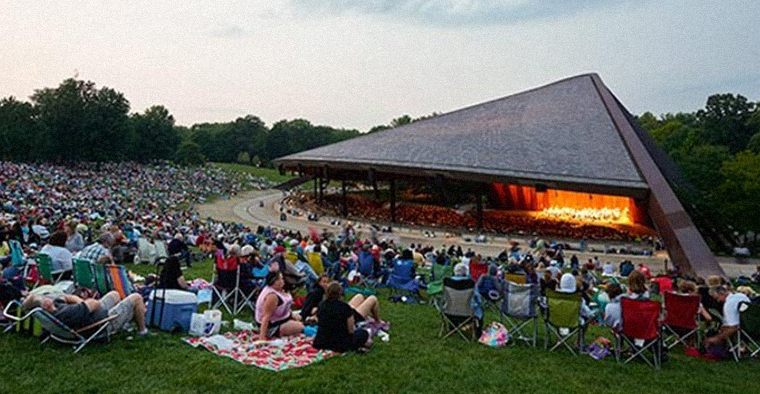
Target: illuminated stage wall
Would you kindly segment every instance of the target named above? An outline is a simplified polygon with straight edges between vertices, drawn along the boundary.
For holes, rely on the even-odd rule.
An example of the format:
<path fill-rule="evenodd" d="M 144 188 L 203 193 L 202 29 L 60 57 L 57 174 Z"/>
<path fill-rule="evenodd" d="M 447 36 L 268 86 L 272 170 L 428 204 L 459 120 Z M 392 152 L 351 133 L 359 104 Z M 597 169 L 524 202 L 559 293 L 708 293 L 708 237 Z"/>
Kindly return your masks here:
<path fill-rule="evenodd" d="M 492 193 L 490 201 L 492 208 L 523 211 L 542 211 L 552 208 L 568 208 L 578 210 L 589 208 L 598 210 L 606 208 L 611 209 L 617 209 L 628 212 L 630 222 L 649 226 L 649 221 L 643 208 L 632 198 L 628 197 L 596 194 L 549 189 L 545 191 L 539 191 L 534 187 L 493 183 L 492 188 Z"/>

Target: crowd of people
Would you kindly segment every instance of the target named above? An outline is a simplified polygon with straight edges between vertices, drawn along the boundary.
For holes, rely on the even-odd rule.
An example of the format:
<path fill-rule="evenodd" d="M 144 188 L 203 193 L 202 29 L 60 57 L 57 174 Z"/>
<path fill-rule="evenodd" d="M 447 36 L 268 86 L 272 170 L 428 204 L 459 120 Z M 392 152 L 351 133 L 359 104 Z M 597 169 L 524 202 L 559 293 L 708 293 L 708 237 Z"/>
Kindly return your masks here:
<path fill-rule="evenodd" d="M 638 229 L 627 226 L 610 226 L 597 223 L 572 222 L 564 210 L 554 209 L 535 216 L 518 215 L 503 211 L 484 211 L 483 231 L 498 235 L 538 236 L 628 242 L 645 242 L 652 237 Z M 464 230 L 477 231 L 476 213 L 472 211 L 460 212 L 454 209 L 440 206 L 419 203 L 399 202 L 396 207 L 395 216 L 396 222 L 401 225 L 439 228 L 457 231 Z M 368 198 L 354 194 L 346 197 L 349 216 L 363 219 L 373 222 L 391 222 L 390 207 L 388 202 Z M 326 195 L 324 204 L 315 205 L 309 194 L 301 194 L 293 197 L 293 205 L 300 208 L 308 206 L 308 210 L 319 210 L 323 214 L 341 216 L 343 203 L 342 196 L 335 194 Z M 574 215 L 600 216 L 600 221 L 610 221 L 614 218 L 620 219 L 624 213 L 616 209 L 591 212 L 579 211 Z"/>
<path fill-rule="evenodd" d="M 180 255 L 190 265 L 193 252 L 215 259 L 217 270 L 241 266 L 240 286 L 244 292 L 256 292 L 254 319 L 263 338 L 299 334 L 310 324 L 318 327 L 313 346 L 338 351 L 366 351 L 372 344 L 372 334 L 389 328 L 381 318 L 377 297 L 357 295 L 345 303 L 343 289 L 361 277 L 392 285 L 396 271 L 401 269 L 416 282 L 415 291 L 426 288 L 424 271 L 436 264 L 452 265 L 455 276 L 477 283 L 482 277 L 503 281 L 506 275 L 524 275 L 526 283 L 536 283 L 544 294 L 549 289 L 564 292 L 580 291 L 586 300 L 581 315 L 589 321 L 600 318 L 613 327 L 622 323 L 615 305 L 623 297 L 647 299 L 656 282 L 647 266 L 623 262 L 618 268 L 597 258 L 582 262 L 561 243 L 546 242 L 541 236 L 523 245 L 514 242 L 497 256 L 483 256 L 459 246 L 401 245 L 372 226 L 364 233 L 347 222 L 338 233 L 316 230 L 303 233 L 262 224 L 254 227 L 199 218 L 192 205 L 214 195 L 233 195 L 248 186 L 266 187 L 251 177 L 230 174 L 211 167 L 189 169 L 163 164 L 145 166 L 131 163 L 111 164 L 81 164 L 70 167 L 0 163 L 0 201 L 4 212 L 0 224 L 0 257 L 4 280 L 11 282 L 19 278 L 11 263 L 10 241 L 17 242 L 28 256 L 40 251 L 50 256 L 58 268 L 69 269 L 73 255 L 98 263 L 131 262 L 142 238 L 167 242 L 171 254 L 155 282 L 146 286 L 194 290 L 182 273 Z M 42 307 L 74 327 L 84 327 L 98 319 L 119 315 L 108 330 L 116 332 L 132 320 L 140 333 L 145 333 L 145 303 L 141 296 L 131 296 L 122 300 L 110 292 L 99 299 L 68 296 L 53 298 L 30 296 L 24 302 L 25 308 Z M 672 270 L 666 277 L 677 278 L 676 287 L 687 293 L 697 288 L 706 309 L 709 302 L 723 303 L 724 327 L 706 342 L 717 356 L 734 330 L 737 316 L 731 314 L 732 305 L 745 300 L 722 278 L 687 278 Z M 614 277 L 622 275 L 629 279 L 625 290 Z M 594 311 L 591 306 L 604 299 L 606 307 Z M 294 313 L 294 303 L 298 302 L 302 313 Z M 256 277 L 253 272 L 264 270 L 263 276 Z M 308 295 L 299 297 L 304 287 Z"/>

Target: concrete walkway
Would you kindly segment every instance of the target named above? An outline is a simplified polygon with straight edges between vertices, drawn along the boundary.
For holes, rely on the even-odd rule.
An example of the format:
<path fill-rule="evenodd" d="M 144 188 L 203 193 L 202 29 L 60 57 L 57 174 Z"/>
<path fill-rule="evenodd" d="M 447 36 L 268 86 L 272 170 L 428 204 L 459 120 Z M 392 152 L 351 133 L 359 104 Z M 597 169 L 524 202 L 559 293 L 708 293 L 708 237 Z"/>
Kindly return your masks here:
<path fill-rule="evenodd" d="M 243 223 L 249 226 L 268 225 L 306 233 L 310 227 L 319 230 L 339 231 L 341 226 L 333 226 L 329 223 L 336 218 L 323 216 L 317 222 L 309 221 L 304 217 L 287 216 L 287 221 L 280 221 L 279 205 L 284 195 L 279 190 L 246 191 L 230 199 L 219 199 L 212 203 L 200 205 L 197 208 L 202 218 L 211 217 L 217 220 Z M 437 237 L 433 238 L 426 237 L 421 230 L 396 226 L 393 233 L 378 233 L 378 237 L 390 239 L 405 245 L 413 243 L 431 245 L 437 248 L 442 246 L 459 245 L 465 250 L 471 249 L 485 256 L 495 256 L 508 247 L 510 241 L 516 241 L 523 245 L 527 242 L 526 238 L 515 237 L 511 238 L 503 237 L 490 238 L 488 242 L 480 244 L 465 241 L 462 237 L 444 237 L 441 231 L 435 230 Z M 594 253 L 581 253 L 573 251 L 582 262 L 597 256 L 604 262 L 609 261 L 616 265 L 625 260 L 630 260 L 637 264 L 641 263 L 649 265 L 654 272 L 664 271 L 667 254 L 662 251 L 654 256 L 640 256 Z M 718 257 L 719 263 L 729 277 L 750 276 L 760 264 L 760 259 L 752 259 L 741 264 L 732 258 Z M 369 236 L 368 223 L 353 221 L 359 235 L 365 237 Z M 603 249 L 604 243 L 589 242 L 588 248 Z M 258 206 L 263 201 L 264 207 Z"/>

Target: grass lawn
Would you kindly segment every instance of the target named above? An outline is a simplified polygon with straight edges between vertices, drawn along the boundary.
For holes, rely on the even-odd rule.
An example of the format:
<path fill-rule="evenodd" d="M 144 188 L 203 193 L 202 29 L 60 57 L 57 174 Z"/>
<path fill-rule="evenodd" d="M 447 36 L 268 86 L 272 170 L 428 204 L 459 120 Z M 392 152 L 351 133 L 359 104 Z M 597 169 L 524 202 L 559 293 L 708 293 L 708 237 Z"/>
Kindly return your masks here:
<path fill-rule="evenodd" d="M 548 352 L 519 345 L 496 349 L 473 343 L 466 343 L 459 338 L 438 339 L 439 316 L 430 305 L 399 305 L 388 302 L 386 294 L 381 292 L 381 314 L 391 322 L 390 343 L 378 342 L 368 355 L 350 354 L 320 362 L 308 367 L 275 373 L 244 365 L 182 343 L 180 334 L 172 335 L 164 333 L 128 340 L 128 334 L 121 334 L 109 344 L 90 344 L 79 354 L 73 354 L 71 347 L 53 343 L 40 345 L 36 339 L 12 334 L 0 334 L 0 393 L 205 393 L 287 392 L 292 393 L 381 393 L 410 392 L 450 393 L 511 392 L 562 393 L 756 393 L 759 387 L 755 379 L 760 364 L 755 360 L 738 363 L 728 362 L 712 364 L 683 356 L 680 349 L 675 349 L 661 371 L 655 372 L 643 363 L 618 365 L 611 359 L 596 361 L 587 356 L 575 357 L 566 352 Z M 185 272 L 188 278 L 200 276 L 210 280 L 211 262 L 204 262 Z M 142 275 L 154 269 L 148 266 L 128 266 Z M 594 326 L 587 339 L 594 338 L 602 331 Z"/>
<path fill-rule="evenodd" d="M 288 174 L 284 175 L 281 175 L 278 170 L 269 168 L 264 168 L 235 163 L 210 163 L 214 166 L 229 171 L 234 171 L 248 173 L 258 177 L 264 177 L 273 182 L 278 184 L 294 178 L 295 177 Z"/>

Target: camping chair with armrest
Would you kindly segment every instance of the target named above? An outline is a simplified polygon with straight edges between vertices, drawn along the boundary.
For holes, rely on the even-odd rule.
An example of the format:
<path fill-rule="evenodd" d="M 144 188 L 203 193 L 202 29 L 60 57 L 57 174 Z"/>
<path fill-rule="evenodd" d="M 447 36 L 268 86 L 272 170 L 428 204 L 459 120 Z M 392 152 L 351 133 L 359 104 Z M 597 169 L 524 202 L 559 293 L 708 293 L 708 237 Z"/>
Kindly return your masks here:
<path fill-rule="evenodd" d="M 52 259 L 49 255 L 42 253 L 37 253 L 34 257 L 37 266 L 38 274 L 38 280 L 35 286 L 41 284 L 57 284 L 61 279 L 63 275 L 66 271 L 63 270 L 53 271 L 52 263 Z"/>
<path fill-rule="evenodd" d="M 737 363 L 741 359 L 742 353 L 742 349 L 746 349 L 746 354 L 750 357 L 756 357 L 760 355 L 760 304 L 743 302 L 739 304 L 740 318 L 740 327 L 736 337 L 729 340 L 729 349 Z"/>
<path fill-rule="evenodd" d="M 317 275 L 321 275 L 325 272 L 325 268 L 322 259 L 321 253 L 315 252 L 306 252 L 306 260 L 308 264 Z"/>
<path fill-rule="evenodd" d="M 489 265 L 487 262 L 477 261 L 475 259 L 471 259 L 469 263 L 469 273 L 472 280 L 477 282 L 480 276 L 484 275 L 488 273 Z"/>
<path fill-rule="evenodd" d="M 474 283 L 469 279 L 467 285 L 463 286 L 461 282 L 450 278 L 443 279 L 443 302 L 438 305 L 441 318 L 441 325 L 439 333 L 439 337 L 446 338 L 456 333 L 460 335 L 464 340 L 469 341 L 475 340 L 475 330 L 473 326 L 469 337 L 465 332 L 468 327 L 476 325 L 476 320 L 475 313 L 471 305 L 471 300 L 474 295 L 475 289 Z"/>
<path fill-rule="evenodd" d="M 240 271 L 240 267 L 236 256 L 225 257 L 220 249 L 217 253 L 215 261 L 215 270 L 212 279 L 212 287 L 213 293 L 217 298 L 216 302 L 213 302 L 212 309 L 215 309 L 221 306 L 225 308 L 231 315 L 236 315 L 238 309 L 238 301 L 245 296 L 239 287 Z"/>
<path fill-rule="evenodd" d="M 167 245 L 165 241 L 161 239 L 157 239 L 153 242 L 155 250 L 155 259 L 154 263 L 159 264 L 157 263 L 164 262 L 169 257 Z"/>
<path fill-rule="evenodd" d="M 375 272 L 375 262 L 374 255 L 368 252 L 362 252 L 358 254 L 357 266 L 357 270 L 361 276 L 361 280 L 359 284 L 370 288 L 374 288 L 378 286 L 378 279 Z"/>
<path fill-rule="evenodd" d="M 394 294 L 399 291 L 403 292 L 407 292 L 414 296 L 417 296 L 419 292 L 419 285 L 415 277 L 414 266 L 412 260 L 395 260 L 393 263 L 393 267 L 386 284 L 391 289 L 391 293 Z"/>
<path fill-rule="evenodd" d="M 100 339 L 110 340 L 110 334 L 107 328 L 109 323 L 119 316 L 116 314 L 110 315 L 105 318 L 87 326 L 75 330 L 69 327 L 50 313 L 41 308 L 35 308 L 19 318 L 8 313 L 8 308 L 14 303 L 19 309 L 22 305 L 18 301 L 14 301 L 8 305 L 4 311 L 4 315 L 8 318 L 18 322 L 25 320 L 31 317 L 39 321 L 42 327 L 49 335 L 42 342 L 43 344 L 52 338 L 56 341 L 62 343 L 72 345 L 74 349 L 74 353 L 77 353 L 92 341 Z"/>
<path fill-rule="evenodd" d="M 538 298 L 540 290 L 537 284 L 519 284 L 512 282 L 507 282 L 502 289 L 502 301 L 500 309 L 500 321 L 504 324 L 505 320 L 509 327 L 509 331 L 512 337 L 525 342 L 534 348 L 537 343 L 538 319 Z M 525 332 L 532 323 L 532 331 L 528 336 Z"/>
<path fill-rule="evenodd" d="M 657 301 L 645 300 L 636 300 L 628 298 L 621 298 L 622 320 L 622 330 L 617 332 L 615 336 L 616 343 L 615 350 L 616 359 L 620 362 L 627 363 L 637 358 L 641 358 L 648 364 L 658 370 L 662 363 L 662 339 L 660 325 L 661 304 Z M 625 347 L 630 348 L 631 354 L 627 359 L 622 359 L 621 355 Z"/>
<path fill-rule="evenodd" d="M 575 355 L 582 351 L 585 346 L 584 339 L 585 327 L 581 322 L 581 317 L 582 295 L 580 292 L 570 293 L 562 293 L 547 289 L 546 292 L 546 301 L 547 305 L 544 316 L 546 332 L 544 345 L 549 351 L 553 351 L 559 348 L 563 345 Z M 577 340 L 577 347 L 572 346 L 570 342 L 574 336 Z M 558 341 L 549 349 L 549 341 L 555 339 Z"/>
<path fill-rule="evenodd" d="M 453 266 L 449 264 L 442 265 L 437 263 L 433 263 L 430 273 L 431 275 L 431 280 L 427 284 L 426 294 L 430 297 L 434 297 L 437 298 L 441 296 L 443 292 L 443 283 L 444 279 L 453 275 Z"/>
<path fill-rule="evenodd" d="M 113 289 L 112 288 L 109 280 L 110 274 L 107 265 L 92 263 L 91 268 L 94 277 L 95 283 L 95 290 L 102 296 L 103 296 Z"/>
<path fill-rule="evenodd" d="M 699 338 L 699 324 L 698 319 L 701 300 L 700 295 L 685 295 L 677 294 L 669 291 L 664 293 L 665 318 L 663 322 L 663 330 L 665 335 L 663 339 L 663 345 L 666 349 L 670 349 L 676 346 L 680 343 L 687 347 L 686 340 L 693 336 L 697 337 L 696 343 L 700 343 Z"/>
<path fill-rule="evenodd" d="M 20 242 L 16 240 L 10 240 L 9 244 L 11 255 L 11 266 L 17 268 L 21 272 L 22 278 L 26 278 L 28 273 L 27 270 L 28 266 L 23 250 L 22 246 Z"/>
<path fill-rule="evenodd" d="M 94 290 L 95 288 L 95 280 L 93 274 L 92 268 L 92 264 L 89 260 L 78 258 L 73 259 L 73 267 L 74 265 L 73 274 L 74 282 L 77 287 L 82 288 Z"/>
<path fill-rule="evenodd" d="M 521 274 L 514 274 L 508 273 L 506 274 L 505 275 L 505 280 L 517 284 L 526 284 L 527 280 L 526 276 Z"/>
<path fill-rule="evenodd" d="M 152 264 L 157 260 L 157 253 L 156 246 L 148 241 L 145 237 L 141 237 L 137 239 L 137 252 L 135 256 L 135 264 L 145 263 Z"/>
<path fill-rule="evenodd" d="M 132 282 L 129 279 L 125 266 L 121 265 L 110 264 L 110 265 L 105 266 L 108 273 L 108 279 L 111 289 L 118 292 L 119 296 L 123 300 L 133 292 Z"/>
<path fill-rule="evenodd" d="M 496 276 L 486 274 L 481 276 L 476 283 L 476 291 L 481 295 L 482 308 L 485 310 L 491 310 L 497 314 L 501 313 L 500 312 L 499 304 L 501 303 L 503 290 L 505 283 Z"/>
<path fill-rule="evenodd" d="M 255 301 L 257 300 L 258 296 L 265 285 L 265 280 L 269 270 L 269 263 L 267 263 L 261 268 L 253 268 L 251 274 L 254 287 L 247 294 L 240 285 L 240 273 L 243 269 L 243 265 L 238 265 L 238 280 L 239 301 L 235 309 L 235 316 L 241 312 L 247 307 L 255 314 Z"/>

